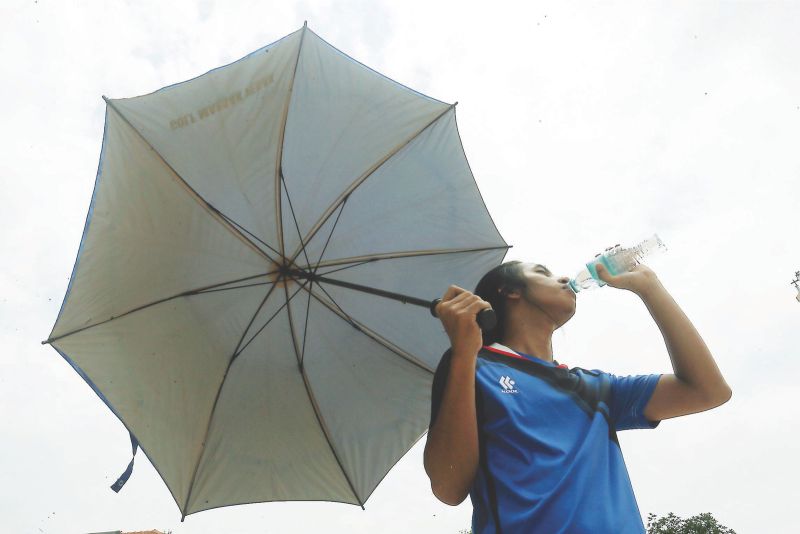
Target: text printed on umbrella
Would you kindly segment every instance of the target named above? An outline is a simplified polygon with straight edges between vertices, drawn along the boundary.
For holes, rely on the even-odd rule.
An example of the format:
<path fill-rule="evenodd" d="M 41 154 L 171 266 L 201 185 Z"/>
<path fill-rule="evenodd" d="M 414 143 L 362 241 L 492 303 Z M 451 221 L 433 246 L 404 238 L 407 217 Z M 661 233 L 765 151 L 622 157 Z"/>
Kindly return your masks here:
<path fill-rule="evenodd" d="M 174 130 L 188 126 L 194 123 L 205 119 L 213 115 L 218 112 L 231 108 L 269 85 L 273 82 L 273 75 L 271 74 L 253 82 L 243 89 L 219 99 L 210 105 L 202 107 L 195 112 L 191 112 L 169 121 L 170 129 Z"/>

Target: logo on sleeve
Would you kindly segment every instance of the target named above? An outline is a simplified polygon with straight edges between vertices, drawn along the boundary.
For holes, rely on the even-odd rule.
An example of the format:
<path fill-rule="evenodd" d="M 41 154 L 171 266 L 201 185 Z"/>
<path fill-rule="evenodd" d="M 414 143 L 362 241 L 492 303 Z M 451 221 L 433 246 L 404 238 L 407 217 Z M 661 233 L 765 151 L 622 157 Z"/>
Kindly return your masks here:
<path fill-rule="evenodd" d="M 502 388 L 502 393 L 518 393 L 518 390 L 514 388 L 516 382 L 508 376 L 502 376 L 499 381 Z"/>

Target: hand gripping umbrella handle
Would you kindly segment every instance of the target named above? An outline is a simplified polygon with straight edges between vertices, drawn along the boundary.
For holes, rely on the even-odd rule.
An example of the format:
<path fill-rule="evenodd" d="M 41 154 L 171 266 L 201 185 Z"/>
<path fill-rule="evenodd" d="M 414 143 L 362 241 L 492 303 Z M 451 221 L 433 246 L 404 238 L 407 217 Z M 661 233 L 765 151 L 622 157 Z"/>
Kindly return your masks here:
<path fill-rule="evenodd" d="M 491 308 L 480 310 L 480 312 L 476 315 L 476 320 L 481 330 L 485 332 L 491 330 L 496 326 L 497 322 L 495 311 Z M 434 317 L 438 317 L 436 311 L 436 307 L 441 301 L 440 297 L 430 302 L 430 312 Z"/>

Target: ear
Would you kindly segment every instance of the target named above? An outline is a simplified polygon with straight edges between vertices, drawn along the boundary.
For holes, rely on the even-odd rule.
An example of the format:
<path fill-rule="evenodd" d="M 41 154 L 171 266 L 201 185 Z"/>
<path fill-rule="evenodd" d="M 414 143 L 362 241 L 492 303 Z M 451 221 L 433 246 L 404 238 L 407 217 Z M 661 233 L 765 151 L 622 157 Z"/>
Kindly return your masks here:
<path fill-rule="evenodd" d="M 511 290 L 506 293 L 506 297 L 513 300 L 517 300 L 521 298 L 521 292 L 518 290 Z"/>
<path fill-rule="evenodd" d="M 516 300 L 521 297 L 521 291 L 517 289 L 510 289 L 503 287 L 497 291 L 504 296 L 509 299 Z"/>

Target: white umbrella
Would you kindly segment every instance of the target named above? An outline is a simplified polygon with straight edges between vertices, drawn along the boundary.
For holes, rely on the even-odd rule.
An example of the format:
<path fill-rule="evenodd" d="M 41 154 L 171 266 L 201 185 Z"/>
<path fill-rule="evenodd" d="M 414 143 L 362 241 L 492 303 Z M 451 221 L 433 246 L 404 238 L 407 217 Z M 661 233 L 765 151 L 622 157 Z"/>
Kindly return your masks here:
<path fill-rule="evenodd" d="M 335 501 L 363 505 L 384 475 L 427 429 L 432 371 L 448 342 L 439 323 L 397 293 L 433 298 L 451 283 L 472 287 L 481 274 L 501 261 L 508 247 L 491 221 L 466 161 L 456 127 L 454 106 L 429 98 L 379 74 L 337 50 L 305 27 L 231 64 L 141 97 L 107 100 L 106 122 L 99 168 L 80 249 L 60 313 L 48 341 L 91 386 L 134 436 L 168 487 L 183 515 L 222 506 L 265 501 L 306 500 Z"/>

